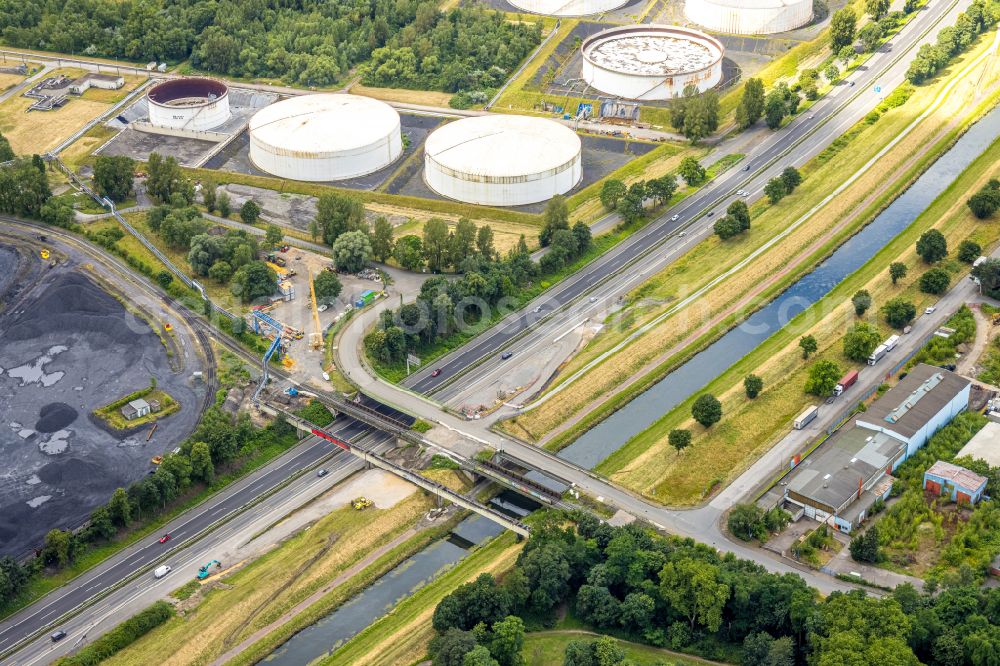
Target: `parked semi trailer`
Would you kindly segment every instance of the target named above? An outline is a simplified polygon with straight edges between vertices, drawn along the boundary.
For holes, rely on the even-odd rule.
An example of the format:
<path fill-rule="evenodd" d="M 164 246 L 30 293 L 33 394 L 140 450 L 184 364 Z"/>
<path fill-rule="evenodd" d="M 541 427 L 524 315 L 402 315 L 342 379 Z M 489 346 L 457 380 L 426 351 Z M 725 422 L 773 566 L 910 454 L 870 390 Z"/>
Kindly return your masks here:
<path fill-rule="evenodd" d="M 854 384 L 858 380 L 859 374 L 857 370 L 851 370 L 840 379 L 834 390 L 834 395 L 839 396 L 843 394 L 845 390 Z"/>

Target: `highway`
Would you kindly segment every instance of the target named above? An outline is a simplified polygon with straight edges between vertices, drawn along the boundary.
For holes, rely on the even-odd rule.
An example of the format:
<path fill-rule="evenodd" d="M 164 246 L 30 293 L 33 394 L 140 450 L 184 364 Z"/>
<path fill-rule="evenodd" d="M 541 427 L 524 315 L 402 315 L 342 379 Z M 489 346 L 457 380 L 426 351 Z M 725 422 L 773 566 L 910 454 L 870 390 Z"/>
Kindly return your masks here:
<path fill-rule="evenodd" d="M 937 23 L 949 24 L 970 2 L 938 0 L 922 10 L 909 26 L 821 100 L 780 131 L 769 133 L 743 161 L 594 261 L 544 293 L 520 311 L 511 314 L 462 347 L 416 372 L 403 383 L 408 388 L 433 397 L 440 402 L 456 404 L 469 390 L 506 375 L 513 360 L 503 362 L 500 351 L 511 351 L 517 356 L 551 343 L 558 335 L 599 313 L 650 275 L 660 271 L 709 234 L 716 219 L 741 189 L 751 192 L 748 201 L 761 197 L 765 183 L 788 166 L 802 166 L 867 114 L 887 94 L 904 80 L 910 54 L 921 44 L 935 39 Z M 441 369 L 439 377 L 430 376 L 434 369 Z M 475 377 L 464 376 L 475 367 Z"/>
<path fill-rule="evenodd" d="M 363 467 L 363 462 L 311 436 L 267 465 L 224 489 L 168 524 L 164 529 L 175 537 L 167 544 L 158 544 L 159 533 L 142 539 L 16 614 L 0 623 L 0 655 L 6 656 L 10 650 L 36 634 L 60 626 L 68 632 L 90 626 L 102 611 L 114 606 L 116 610 L 105 618 L 109 628 L 142 607 L 134 604 L 118 607 L 113 603 L 127 593 L 135 594 L 152 586 L 145 575 L 155 564 L 165 561 L 175 569 L 204 560 L 216 541 L 226 534 L 239 535 L 263 513 L 269 513 L 277 507 L 308 500 L 308 489 L 325 489 Z M 36 236 L 42 230 L 47 236 L 46 246 L 67 257 L 70 264 L 99 263 L 103 268 L 101 276 L 119 290 L 126 290 L 132 299 L 150 309 L 155 302 L 175 317 L 175 330 L 181 335 L 188 326 L 200 332 L 204 331 L 252 364 L 259 361 L 226 339 L 214 336 L 203 320 L 169 302 L 168 298 L 151 285 L 133 276 L 117 259 L 65 231 L 7 217 L 0 217 L 4 224 L 4 233 L 37 243 Z M 392 438 L 350 418 L 340 418 L 329 430 L 359 447 L 381 451 L 391 448 Z M 310 475 L 300 476 L 328 460 L 326 464 L 331 473 L 319 484 L 314 484 Z M 155 585 L 159 591 L 148 599 L 157 598 L 177 585 L 174 575 Z M 88 604 L 92 604 L 71 621 L 56 624 L 56 620 Z M 227 531 L 202 542 L 202 538 L 224 525 Z M 266 509 L 246 510 L 266 497 Z M 58 644 L 60 649 L 72 647 L 72 635 Z M 50 643 L 46 635 L 31 644 L 44 647 Z M 9 660 L 1 663 L 28 663 L 19 651 L 17 661 Z M 106 600 L 102 596 L 113 589 L 115 593 Z M 184 558 L 184 564 L 176 565 L 177 558 Z M 120 590 L 115 587 L 129 580 Z"/>

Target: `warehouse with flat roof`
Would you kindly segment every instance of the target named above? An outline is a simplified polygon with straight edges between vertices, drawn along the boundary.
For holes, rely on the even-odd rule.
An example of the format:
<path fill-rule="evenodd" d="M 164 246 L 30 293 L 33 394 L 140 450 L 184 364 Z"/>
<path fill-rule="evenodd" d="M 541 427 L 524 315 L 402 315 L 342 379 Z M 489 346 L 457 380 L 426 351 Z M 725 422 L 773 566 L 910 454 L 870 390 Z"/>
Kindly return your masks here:
<path fill-rule="evenodd" d="M 849 532 L 866 519 L 870 508 L 878 499 L 887 497 L 892 486 L 892 472 L 930 438 L 938 430 L 967 408 L 971 383 L 963 377 L 937 367 L 920 364 L 898 383 L 848 424 L 835 433 L 814 453 L 801 462 L 788 476 L 784 500 L 801 508 L 806 517 L 829 523 L 841 531 Z"/>
<path fill-rule="evenodd" d="M 983 460 L 991 467 L 1000 467 L 1000 424 L 990 421 L 955 455 L 956 459 L 968 456 L 974 459 Z"/>

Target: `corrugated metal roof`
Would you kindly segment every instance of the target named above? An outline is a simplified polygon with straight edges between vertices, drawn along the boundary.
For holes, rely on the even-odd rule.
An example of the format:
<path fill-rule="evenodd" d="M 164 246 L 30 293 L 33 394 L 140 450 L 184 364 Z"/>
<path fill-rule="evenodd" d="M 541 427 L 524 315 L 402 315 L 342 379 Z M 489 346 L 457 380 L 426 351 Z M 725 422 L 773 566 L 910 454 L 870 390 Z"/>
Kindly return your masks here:
<path fill-rule="evenodd" d="M 932 465 L 926 472 L 926 474 L 940 477 L 952 481 L 959 487 L 973 491 L 978 489 L 987 482 L 987 478 L 960 466 L 944 461 L 939 460 Z"/>

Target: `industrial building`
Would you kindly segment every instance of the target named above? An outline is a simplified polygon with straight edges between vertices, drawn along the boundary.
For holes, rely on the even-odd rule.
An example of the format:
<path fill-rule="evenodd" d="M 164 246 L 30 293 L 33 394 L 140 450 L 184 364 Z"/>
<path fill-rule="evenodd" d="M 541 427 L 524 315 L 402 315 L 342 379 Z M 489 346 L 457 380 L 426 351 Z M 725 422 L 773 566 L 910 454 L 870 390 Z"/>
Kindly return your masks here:
<path fill-rule="evenodd" d="M 991 467 L 1000 467 L 1000 424 L 990 421 L 978 432 L 972 438 L 956 455 L 955 459 L 966 457 L 985 461 Z"/>
<path fill-rule="evenodd" d="M 852 421 L 831 436 L 817 451 L 795 467 L 788 477 L 783 500 L 799 508 L 805 516 L 831 525 L 848 533 L 866 519 L 869 508 L 879 499 L 887 497 L 892 485 L 891 473 L 934 434 L 968 406 L 971 383 L 963 377 L 937 367 L 921 364 L 912 369 L 902 380 Z"/>
<path fill-rule="evenodd" d="M 348 94 L 313 94 L 293 97 L 264 108 L 255 114 L 249 124 L 249 158 L 257 168 L 282 178 L 318 182 L 342 180 L 372 173 L 387 166 L 399 158 L 403 151 L 399 113 L 389 105 L 374 99 Z"/>
<path fill-rule="evenodd" d="M 82 95 L 91 87 L 100 89 L 115 90 L 122 88 L 125 82 L 123 77 L 119 75 L 115 75 L 94 73 L 88 73 L 76 79 L 70 84 L 69 91 L 71 94 Z"/>
<path fill-rule="evenodd" d="M 155 127 L 196 132 L 212 130 L 226 122 L 230 117 L 228 88 L 223 82 L 214 79 L 198 77 L 187 78 L 169 79 L 155 85 L 147 94 L 149 123 Z"/>
<path fill-rule="evenodd" d="M 140 398 L 129 402 L 121 408 L 121 412 L 127 420 L 132 420 L 151 414 L 151 405 L 145 400 Z"/>
<path fill-rule="evenodd" d="M 644 25 L 616 27 L 601 31 L 585 40 L 581 46 L 582 60 L 582 78 L 591 86 L 603 92 L 623 98 L 639 100 L 665 100 L 681 95 L 687 86 L 694 86 L 702 93 L 718 85 L 723 75 L 722 66 L 724 47 L 718 40 L 698 30 L 668 25 Z"/>
<path fill-rule="evenodd" d="M 975 504 L 981 499 L 986 487 L 988 479 L 963 467 L 944 461 L 939 460 L 924 472 L 923 487 L 925 491 L 940 496 L 948 496 L 952 501 L 964 504 Z"/>
<path fill-rule="evenodd" d="M 684 13 L 690 21 L 715 32 L 744 35 L 759 34 L 770 34 L 784 32 L 800 27 L 810 22 L 813 16 L 813 0 L 685 0 Z"/>
<path fill-rule="evenodd" d="M 459 119 L 436 130 L 426 140 L 424 178 L 427 186 L 440 195 L 463 202 L 494 206 L 512 206 L 536 203 L 570 191 L 582 178 L 581 141 L 578 135 L 566 126 L 548 119 L 513 115 L 492 115 Z"/>
<path fill-rule="evenodd" d="M 614 10 L 625 5 L 630 0 L 509 0 L 510 4 L 523 11 L 531 13 L 563 17 L 586 16 L 602 13 Z"/>

